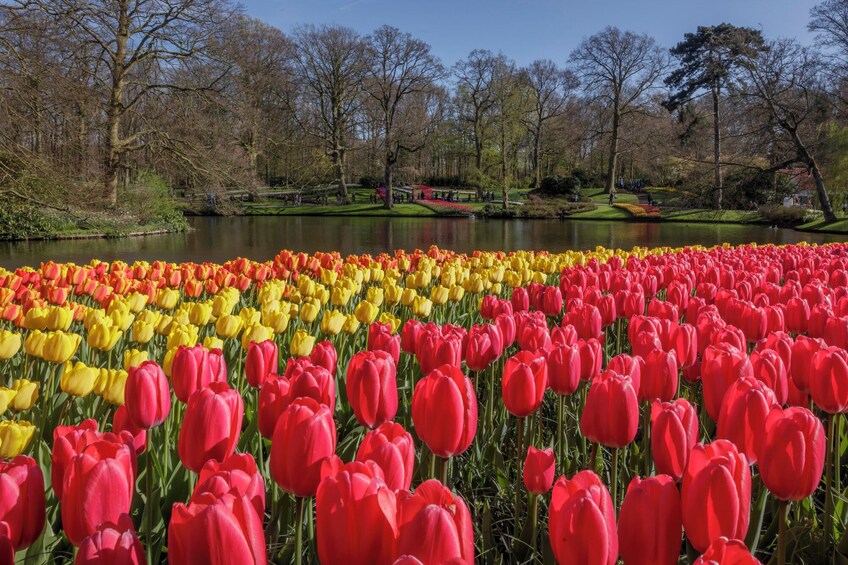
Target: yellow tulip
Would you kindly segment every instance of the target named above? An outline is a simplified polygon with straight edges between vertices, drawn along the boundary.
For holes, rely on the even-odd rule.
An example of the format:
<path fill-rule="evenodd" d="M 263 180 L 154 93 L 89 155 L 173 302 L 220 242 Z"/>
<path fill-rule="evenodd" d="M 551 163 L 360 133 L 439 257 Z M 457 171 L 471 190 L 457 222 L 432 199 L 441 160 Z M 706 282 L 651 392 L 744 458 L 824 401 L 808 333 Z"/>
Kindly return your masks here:
<path fill-rule="evenodd" d="M 22 344 L 21 335 L 18 333 L 0 329 L 0 360 L 6 360 L 10 359 L 17 354 L 20 349 Z"/>
<path fill-rule="evenodd" d="M 303 329 L 297 330 L 292 338 L 290 345 L 290 354 L 294 357 L 308 356 L 311 352 L 314 346 L 316 337 L 310 335 Z"/>
<path fill-rule="evenodd" d="M 433 302 L 425 297 L 416 296 L 413 302 L 412 306 L 413 314 L 417 317 L 421 318 L 425 318 L 429 316 L 432 310 Z"/>
<path fill-rule="evenodd" d="M 534 272 L 531 280 L 535 283 L 544 285 L 546 283 L 547 277 L 544 272 L 535 271 L 537 272 Z"/>
<path fill-rule="evenodd" d="M 8 459 L 16 457 L 24 452 L 28 446 L 35 432 L 35 426 L 26 421 L 2 421 L 0 424 L 0 458 Z"/>
<path fill-rule="evenodd" d="M 38 383 L 25 379 L 18 379 L 13 382 L 12 388 L 16 393 L 10 404 L 13 409 L 19 411 L 29 410 L 35 403 L 39 396 Z"/>
<path fill-rule="evenodd" d="M 325 310 L 320 323 L 320 329 L 322 333 L 329 335 L 336 335 L 341 332 L 345 321 L 345 315 L 337 310 Z"/>
<path fill-rule="evenodd" d="M 120 370 L 110 370 L 105 368 L 100 370 L 99 375 L 94 390 L 95 393 L 111 404 L 116 405 L 120 405 L 124 404 L 124 392 L 128 375 L 126 371 Z"/>
<path fill-rule="evenodd" d="M 4 413 L 9 407 L 12 401 L 15 397 L 18 391 L 4 387 L 0 387 L 0 413 Z"/>
<path fill-rule="evenodd" d="M 330 298 L 330 294 L 329 290 L 323 287 L 319 287 L 316 291 L 314 296 L 318 301 L 321 305 L 325 305 L 329 302 Z"/>
<path fill-rule="evenodd" d="M 502 284 L 500 283 L 494 283 L 491 288 L 491 292 L 496 295 L 500 295 L 502 291 Z"/>
<path fill-rule="evenodd" d="M 251 342 L 261 342 L 273 339 L 274 333 L 271 329 L 257 323 L 246 328 L 242 335 L 242 346 L 246 351 Z"/>
<path fill-rule="evenodd" d="M 48 308 L 33 307 L 28 310 L 24 316 L 22 324 L 24 328 L 31 330 L 45 330 L 47 327 L 47 322 Z"/>
<path fill-rule="evenodd" d="M 402 291 L 401 297 L 401 304 L 408 307 L 412 305 L 414 301 L 418 296 L 415 290 L 411 288 L 407 288 Z"/>
<path fill-rule="evenodd" d="M 240 317 L 230 314 L 226 314 L 218 318 L 215 325 L 217 335 L 223 338 L 228 339 L 236 337 L 241 331 L 243 327 L 243 321 Z"/>
<path fill-rule="evenodd" d="M 131 333 L 131 340 L 136 343 L 145 344 L 151 340 L 154 334 L 154 328 L 151 324 L 139 319 L 134 322 Z"/>
<path fill-rule="evenodd" d="M 170 332 L 173 324 L 173 318 L 168 315 L 162 315 L 159 319 L 155 327 L 155 332 L 159 335 L 167 336 Z"/>
<path fill-rule="evenodd" d="M 190 347 L 194 346 L 197 342 L 198 338 L 199 330 L 196 326 L 190 325 L 180 325 L 172 328 L 171 332 L 168 334 L 166 348 L 169 349 L 175 349 L 183 345 Z"/>
<path fill-rule="evenodd" d="M 178 291 L 174 289 L 170 289 L 162 288 L 158 293 L 155 300 L 156 305 L 163 310 L 173 310 L 178 302 L 180 296 Z"/>
<path fill-rule="evenodd" d="M 357 305 L 354 310 L 354 315 L 359 322 L 366 325 L 372 323 L 376 318 L 379 313 L 379 308 L 375 305 L 365 299 Z"/>
<path fill-rule="evenodd" d="M 276 335 L 285 331 L 290 321 L 290 316 L 288 312 L 272 311 L 262 316 L 262 324 L 272 329 Z"/>
<path fill-rule="evenodd" d="M 132 313 L 137 314 L 142 311 L 146 307 L 148 300 L 147 295 L 137 292 L 133 292 L 125 298 L 127 306 Z"/>
<path fill-rule="evenodd" d="M 210 322 L 212 315 L 212 304 L 208 302 L 200 302 L 191 304 L 188 315 L 190 323 L 199 326 L 204 326 Z"/>
<path fill-rule="evenodd" d="M 402 293 L 404 289 L 394 284 L 391 284 L 383 288 L 386 302 L 390 305 L 394 305 L 401 301 Z"/>
<path fill-rule="evenodd" d="M 179 309 L 176 310 L 172 317 L 172 324 L 183 326 L 187 326 L 191 324 L 189 313 L 187 308 L 183 308 L 182 304 Z"/>
<path fill-rule="evenodd" d="M 67 333 L 60 331 L 47 333 L 43 343 L 42 358 L 49 362 L 59 364 L 67 362 L 76 352 L 80 344 L 82 339 L 80 335 L 72 333 Z"/>
<path fill-rule="evenodd" d="M 306 323 L 312 323 L 317 317 L 320 310 L 320 305 L 313 302 L 304 302 L 300 307 L 299 316 L 302 321 Z"/>
<path fill-rule="evenodd" d="M 449 300 L 454 302 L 458 302 L 462 300 L 466 291 L 459 285 L 454 285 L 449 288 L 449 292 L 448 296 Z"/>
<path fill-rule="evenodd" d="M 468 282 L 468 286 L 466 290 L 472 293 L 477 294 L 481 293 L 484 289 L 484 283 L 482 279 L 479 275 L 475 274 L 469 278 Z"/>
<path fill-rule="evenodd" d="M 115 345 L 122 335 L 120 328 L 109 323 L 103 322 L 97 322 L 92 326 L 87 335 L 87 342 L 90 347 L 102 351 L 110 351 Z"/>
<path fill-rule="evenodd" d="M 302 274 L 298 276 L 297 283 L 297 287 L 300 294 L 305 297 L 312 297 L 316 289 L 316 285 L 314 280 L 305 275 Z"/>
<path fill-rule="evenodd" d="M 73 321 L 73 312 L 69 307 L 55 306 L 48 311 L 46 322 L 47 329 L 54 331 L 58 330 L 67 331 L 70 327 Z"/>
<path fill-rule="evenodd" d="M 384 291 L 381 287 L 372 286 L 367 289 L 366 294 L 366 299 L 377 307 L 381 306 L 384 300 Z"/>
<path fill-rule="evenodd" d="M 176 347 L 175 349 L 167 350 L 162 363 L 162 368 L 164 373 L 170 378 L 171 376 L 171 370 L 173 362 L 174 357 L 178 349 Z M 212 349 L 211 347 L 207 349 Z"/>
<path fill-rule="evenodd" d="M 144 310 L 136 316 L 136 320 L 140 320 L 153 326 L 157 326 L 159 322 L 163 315 L 155 310 Z"/>
<path fill-rule="evenodd" d="M 38 358 L 43 358 L 44 352 L 44 348 L 47 338 L 47 334 L 37 330 L 35 330 L 28 335 L 24 345 L 26 354 Z"/>
<path fill-rule="evenodd" d="M 258 300 L 263 303 L 270 301 L 277 301 L 281 300 L 283 295 L 284 285 L 281 281 L 266 281 L 258 293 Z"/>
<path fill-rule="evenodd" d="M 134 349 L 129 349 L 124 351 L 123 356 L 123 367 L 125 371 L 129 371 L 131 367 L 136 367 L 149 360 L 149 355 L 147 351 L 141 351 Z"/>
<path fill-rule="evenodd" d="M 378 321 L 381 323 L 390 325 L 392 333 L 396 333 L 401 324 L 401 320 L 399 318 L 395 317 L 389 312 L 384 312 L 379 316 Z"/>
<path fill-rule="evenodd" d="M 106 311 L 102 309 L 96 309 L 90 308 L 86 310 L 83 319 L 83 325 L 88 331 L 94 324 L 105 321 L 108 317 Z"/>
<path fill-rule="evenodd" d="M 230 299 L 228 295 L 224 294 L 219 294 L 213 299 L 212 306 L 213 315 L 217 318 L 231 314 L 235 306 L 235 302 Z"/>
<path fill-rule="evenodd" d="M 436 305 L 441 305 L 447 302 L 449 295 L 449 289 L 445 287 L 441 286 L 436 286 L 432 288 L 430 295 L 430 300 Z"/>
<path fill-rule="evenodd" d="M 109 318 L 114 326 L 120 329 L 122 332 L 128 330 L 134 321 L 135 317 L 129 310 L 116 310 L 109 315 Z"/>
<path fill-rule="evenodd" d="M 223 349 L 224 343 L 221 339 L 213 336 L 209 336 L 204 339 L 202 343 L 203 347 L 209 350 L 216 349 Z"/>
<path fill-rule="evenodd" d="M 261 319 L 261 315 L 260 312 L 253 308 L 244 308 L 239 312 L 239 316 L 243 321 L 244 327 L 248 327 L 259 323 Z"/>
<path fill-rule="evenodd" d="M 353 334 L 360 328 L 360 323 L 354 315 L 346 315 L 345 318 L 344 323 L 342 327 L 342 331 L 349 334 Z"/>
<path fill-rule="evenodd" d="M 322 269 L 320 277 L 321 281 L 324 285 L 331 286 L 335 284 L 338 278 L 338 272 L 328 269 Z"/>
<path fill-rule="evenodd" d="M 92 392 L 99 377 L 99 370 L 95 367 L 88 367 L 80 361 L 75 364 L 67 361 L 60 379 L 60 389 L 71 396 L 80 397 L 86 397 Z"/>
<path fill-rule="evenodd" d="M 339 307 L 344 306 L 348 303 L 350 299 L 352 294 L 351 290 L 342 286 L 335 286 L 331 294 L 331 301 L 333 305 Z"/>

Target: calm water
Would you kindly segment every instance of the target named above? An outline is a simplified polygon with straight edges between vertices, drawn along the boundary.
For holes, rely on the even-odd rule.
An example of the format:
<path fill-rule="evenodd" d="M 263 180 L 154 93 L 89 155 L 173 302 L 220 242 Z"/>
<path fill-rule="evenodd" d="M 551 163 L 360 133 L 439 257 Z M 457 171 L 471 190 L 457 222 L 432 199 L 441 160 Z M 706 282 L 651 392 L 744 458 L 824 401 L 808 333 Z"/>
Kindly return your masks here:
<path fill-rule="evenodd" d="M 477 250 L 548 250 L 554 252 L 571 249 L 585 250 L 600 245 L 607 247 L 710 245 L 724 243 L 794 243 L 802 241 L 821 243 L 847 240 L 846 236 L 802 233 L 791 230 L 772 230 L 766 227 L 727 225 L 540 220 L 515 221 L 432 218 L 258 217 L 205 217 L 190 219 L 193 232 L 120 239 L 45 241 L 10 243 L 0 241 L 0 266 L 10 268 L 27 265 L 38 266 L 42 260 L 85 263 L 92 259 L 132 261 L 136 260 L 205 261 L 221 262 L 240 256 L 267 261 L 283 248 L 306 252 L 338 250 L 343 254 L 388 252 L 398 249 L 427 248 L 432 244 L 462 252 Z"/>

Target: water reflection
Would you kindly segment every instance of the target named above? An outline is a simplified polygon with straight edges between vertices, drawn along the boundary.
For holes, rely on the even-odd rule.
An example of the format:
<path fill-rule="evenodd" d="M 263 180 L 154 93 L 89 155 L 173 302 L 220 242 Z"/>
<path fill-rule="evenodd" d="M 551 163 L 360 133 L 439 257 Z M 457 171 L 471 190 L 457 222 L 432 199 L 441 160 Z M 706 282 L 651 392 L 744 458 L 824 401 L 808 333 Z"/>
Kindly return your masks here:
<path fill-rule="evenodd" d="M 599 245 L 608 247 L 710 245 L 724 243 L 784 243 L 845 241 L 845 236 L 822 234 L 806 234 L 790 230 L 772 230 L 766 227 L 729 225 L 539 220 L 523 221 L 425 218 L 262 217 L 238 217 L 234 218 L 195 218 L 191 220 L 194 232 L 123 239 L 0 243 L 0 266 L 38 265 L 42 260 L 71 261 L 82 264 L 94 258 L 125 261 L 162 259 L 169 261 L 207 261 L 222 262 L 241 255 L 256 260 L 268 260 L 283 248 L 306 252 L 339 250 L 342 254 L 391 252 L 396 249 L 425 249 L 433 244 L 463 252 L 478 250 L 546 250 L 557 252 L 569 249 L 592 249 Z"/>

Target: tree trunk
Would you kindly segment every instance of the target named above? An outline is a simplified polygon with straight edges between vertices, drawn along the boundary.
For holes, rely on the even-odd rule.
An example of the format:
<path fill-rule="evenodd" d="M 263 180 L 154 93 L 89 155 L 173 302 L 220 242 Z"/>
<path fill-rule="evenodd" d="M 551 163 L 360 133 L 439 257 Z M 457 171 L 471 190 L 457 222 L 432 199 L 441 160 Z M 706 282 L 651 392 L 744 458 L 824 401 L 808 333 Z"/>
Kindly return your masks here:
<path fill-rule="evenodd" d="M 618 102 L 616 101 L 613 111 L 612 129 L 610 147 L 608 168 L 607 169 L 607 177 L 606 181 L 605 192 L 609 194 L 615 194 L 615 174 L 617 166 L 617 162 L 619 139 L 620 113 L 618 106 Z"/>
<path fill-rule="evenodd" d="M 483 192 L 483 187 L 479 184 L 482 179 L 483 159 L 482 125 L 479 119 L 474 123 L 475 164 L 476 169 L 478 185 L 476 188 L 478 198 L 482 198 Z"/>
<path fill-rule="evenodd" d="M 337 146 L 333 154 L 337 180 L 338 194 L 344 203 L 348 201 L 348 194 L 345 161 L 345 150 L 339 146 Z"/>
<path fill-rule="evenodd" d="M 832 222 L 836 220 L 822 174 L 816 161 L 810 153 L 800 138 L 796 130 L 789 130 L 801 158 L 814 178 L 816 191 L 824 217 L 827 222 Z"/>
<path fill-rule="evenodd" d="M 128 6 L 126 0 L 120 0 L 118 8 L 118 26 L 116 34 L 115 56 L 113 60 L 112 82 L 109 107 L 107 113 L 107 151 L 104 175 L 104 197 L 108 205 L 114 207 L 117 203 L 117 198 L 122 145 L 120 134 L 120 124 L 123 113 L 123 94 L 126 71 L 125 63 L 129 36 L 129 29 Z"/>
<path fill-rule="evenodd" d="M 540 161 L 541 157 L 541 122 L 534 134 L 533 161 L 533 165 L 535 173 L 534 188 L 538 190 L 541 186 L 542 177 L 541 170 L 541 165 Z"/>
<path fill-rule="evenodd" d="M 385 201 L 384 205 L 386 209 L 392 209 L 393 205 L 392 178 L 392 161 L 391 154 L 387 152 L 384 163 L 384 177 L 385 197 Z"/>
<path fill-rule="evenodd" d="M 719 86 L 717 82 L 712 85 L 714 138 L 714 181 L 715 201 L 716 209 L 721 211 L 723 202 L 723 184 L 721 164 L 721 134 L 720 129 Z"/>

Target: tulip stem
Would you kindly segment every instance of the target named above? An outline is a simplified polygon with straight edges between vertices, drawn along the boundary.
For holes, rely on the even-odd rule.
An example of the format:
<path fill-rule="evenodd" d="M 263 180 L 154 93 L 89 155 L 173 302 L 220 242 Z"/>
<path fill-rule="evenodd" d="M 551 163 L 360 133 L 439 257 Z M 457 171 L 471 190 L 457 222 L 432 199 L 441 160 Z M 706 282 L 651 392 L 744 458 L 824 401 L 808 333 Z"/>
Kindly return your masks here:
<path fill-rule="evenodd" d="M 296 512 L 295 535 L 295 561 L 296 565 L 302 565 L 303 528 L 304 506 L 304 497 L 296 497 Z"/>
<path fill-rule="evenodd" d="M 147 563 L 154 563 L 153 556 L 153 523 L 152 516 L 154 508 L 152 501 L 153 482 L 152 479 L 153 465 L 152 450 L 155 444 L 153 441 L 153 427 L 147 431 L 148 435 L 148 444 L 145 452 L 146 458 L 145 483 L 146 491 L 145 510 L 144 514 L 145 520 L 145 530 L 147 557 Z"/>
<path fill-rule="evenodd" d="M 598 443 L 592 443 L 591 452 L 590 451 L 589 469 L 594 471 L 596 467 L 596 463 L 598 447 Z"/>
<path fill-rule="evenodd" d="M 614 509 L 618 508 L 618 500 L 617 496 L 618 492 L 618 477 L 619 455 L 619 448 L 612 448 L 612 471 L 611 482 L 612 500 Z"/>
<path fill-rule="evenodd" d="M 786 526 L 787 512 L 789 504 L 788 501 L 781 500 L 780 503 L 778 512 L 779 526 L 778 540 L 777 559 L 777 565 L 785 565 L 785 558 L 787 541 L 786 538 Z"/>
<path fill-rule="evenodd" d="M 436 479 L 436 463 L 437 455 L 431 451 L 431 455 L 429 465 L 429 474 L 432 479 Z"/>
<path fill-rule="evenodd" d="M 567 444 L 564 448 L 564 435 L 563 431 L 564 409 L 564 396 L 558 395 L 557 400 L 557 461 L 561 470 L 564 468 L 564 455 L 567 451 Z"/>
<path fill-rule="evenodd" d="M 822 540 L 823 552 L 826 556 L 829 554 L 832 531 L 833 497 L 833 455 L 835 439 L 835 427 L 836 415 L 830 414 L 828 421 L 828 433 L 826 449 L 826 460 L 825 464 L 826 474 L 826 486 L 824 516 L 824 524 Z"/>
<path fill-rule="evenodd" d="M 522 511 L 523 489 L 522 490 L 523 476 L 523 452 L 524 418 L 518 418 L 517 421 L 516 467 L 517 471 L 516 475 L 515 494 L 515 516 L 516 532 L 520 526 L 520 518 Z"/>
<path fill-rule="evenodd" d="M 448 483 L 449 461 L 450 462 L 449 458 L 440 458 L 440 475 L 442 484 L 447 487 Z"/>
<path fill-rule="evenodd" d="M 651 471 L 652 461 L 651 457 L 650 426 L 650 421 L 651 407 L 650 403 L 646 402 L 643 409 L 643 453 L 645 464 L 645 475 L 646 477 L 651 475 Z"/>

